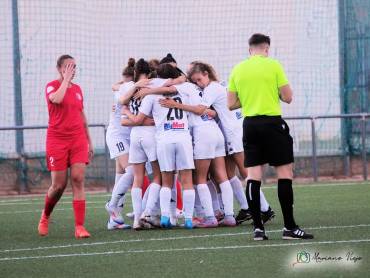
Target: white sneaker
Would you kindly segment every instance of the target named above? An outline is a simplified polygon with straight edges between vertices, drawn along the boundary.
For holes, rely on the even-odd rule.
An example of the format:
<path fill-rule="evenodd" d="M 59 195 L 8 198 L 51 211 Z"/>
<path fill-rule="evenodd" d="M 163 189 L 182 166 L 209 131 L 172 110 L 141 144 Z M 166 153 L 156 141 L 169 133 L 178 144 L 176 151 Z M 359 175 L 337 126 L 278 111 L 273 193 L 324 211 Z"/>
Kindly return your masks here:
<path fill-rule="evenodd" d="M 107 223 L 107 228 L 108 230 L 125 229 L 131 229 L 131 226 L 127 224 L 123 223 L 118 223 L 111 217 L 110 217 Z"/>
<path fill-rule="evenodd" d="M 105 206 L 105 208 L 108 213 L 110 217 L 111 218 L 112 218 L 115 223 L 120 224 L 124 224 L 124 220 L 120 212 L 116 212 L 118 211 L 109 207 L 109 202 L 107 202 Z"/>
<path fill-rule="evenodd" d="M 133 224 L 133 229 L 135 230 L 139 230 L 143 229 L 143 228 L 139 221 L 134 221 Z"/>

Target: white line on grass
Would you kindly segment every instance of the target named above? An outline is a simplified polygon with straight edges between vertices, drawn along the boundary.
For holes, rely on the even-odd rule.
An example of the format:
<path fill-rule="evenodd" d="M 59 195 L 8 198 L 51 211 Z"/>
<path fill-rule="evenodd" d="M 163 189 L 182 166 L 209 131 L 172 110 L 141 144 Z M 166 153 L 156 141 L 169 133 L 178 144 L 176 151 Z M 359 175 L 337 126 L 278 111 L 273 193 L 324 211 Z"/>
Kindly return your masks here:
<path fill-rule="evenodd" d="M 236 249 L 257 248 L 278 247 L 295 246 L 318 245 L 330 244 L 351 243 L 370 243 L 370 239 L 356 239 L 352 240 L 328 241 L 305 242 L 293 243 L 267 244 L 261 244 L 229 246 L 217 246 L 205 247 L 183 248 L 157 249 L 143 249 L 131 250 L 111 251 L 103 252 L 81 253 L 60 254 L 39 256 L 8 257 L 4 258 L 0 258 L 0 262 L 5 261 L 29 260 L 36 259 L 58 258 L 71 257 L 93 256 L 106 255 L 120 254 L 141 253 L 168 252 L 198 251 L 210 251 L 226 249 Z"/>
<path fill-rule="evenodd" d="M 343 183 L 334 183 L 312 184 L 305 184 L 301 185 L 297 184 L 293 187 L 296 188 L 319 187 L 326 187 L 347 186 L 358 186 L 356 185 L 365 186 L 370 185 L 370 183 L 361 181 L 361 182 L 357 183 L 353 182 Z M 1 198 L 3 198 L 3 200 L 0 199 L 0 203 L 11 203 L 15 202 L 34 201 L 40 201 L 44 200 L 44 194 L 39 197 L 27 198 L 27 196 L 23 197 L 19 199 L 13 199 L 12 200 L 13 196 L 4 197 L 0 197 Z M 111 194 L 106 194 L 94 193 L 96 194 L 92 194 L 88 195 L 88 198 L 111 197 Z M 277 187 L 272 185 L 268 185 L 270 186 L 263 187 L 263 189 L 274 189 Z M 66 196 L 62 198 L 65 199 L 71 199 L 74 197 L 70 196 Z"/>
<path fill-rule="evenodd" d="M 36 210 L 32 210 L 18 211 L 14 211 L 0 212 L 0 215 L 9 214 L 14 214 L 31 213 L 41 213 L 42 210 L 40 209 Z M 72 208 L 57 208 L 52 211 L 62 211 L 71 210 L 74 208 L 70 207 Z M 94 207 L 86 207 L 86 209 L 101 209 L 105 207 L 103 206 L 98 206 Z"/>
<path fill-rule="evenodd" d="M 40 204 L 39 200 L 38 199 L 36 203 L 36 201 L 31 203 L 21 203 L 17 202 L 7 203 L 0 203 L 0 206 L 11 206 L 16 205 L 20 206 L 27 205 L 35 205 Z M 97 204 L 101 203 L 102 204 L 107 202 L 105 201 L 87 201 L 88 204 Z M 62 201 L 58 202 L 58 206 L 60 204 L 72 204 L 72 200 L 70 201 Z"/>
<path fill-rule="evenodd" d="M 43 250 L 54 249 L 59 249 L 79 247 L 86 247 L 92 246 L 113 244 L 122 243 L 149 242 L 147 241 L 165 241 L 187 239 L 205 238 L 218 237 L 235 236 L 253 234 L 250 232 L 241 232 L 237 233 L 231 233 L 209 234 L 201 235 L 183 236 L 169 237 L 159 238 L 137 239 L 128 240 L 106 241 L 88 243 L 72 244 L 65 245 L 43 246 L 36 247 L 32 248 L 10 249 L 0 250 L 0 253 L 20 252 L 29 251 Z M 308 227 L 304 229 L 313 230 L 338 229 L 353 228 L 370 227 L 370 224 L 360 224 L 358 225 L 333 226 Z M 280 230 L 271 230 L 266 233 L 274 233 L 283 232 Z"/>

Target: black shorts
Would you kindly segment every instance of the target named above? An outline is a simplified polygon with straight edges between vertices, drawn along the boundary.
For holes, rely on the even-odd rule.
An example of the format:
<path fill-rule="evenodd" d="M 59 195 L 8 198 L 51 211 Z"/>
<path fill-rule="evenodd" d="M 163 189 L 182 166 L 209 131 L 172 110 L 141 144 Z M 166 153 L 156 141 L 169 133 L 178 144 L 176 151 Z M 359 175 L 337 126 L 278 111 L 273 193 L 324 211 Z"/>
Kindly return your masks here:
<path fill-rule="evenodd" d="M 245 162 L 244 160 L 245 167 L 251 167 L 261 165 L 268 163 L 272 166 L 280 166 L 294 162 L 293 151 L 293 140 L 289 133 L 289 128 L 286 122 L 279 116 L 257 116 L 253 117 L 245 117 L 243 124 L 243 143 L 245 158 Z"/>

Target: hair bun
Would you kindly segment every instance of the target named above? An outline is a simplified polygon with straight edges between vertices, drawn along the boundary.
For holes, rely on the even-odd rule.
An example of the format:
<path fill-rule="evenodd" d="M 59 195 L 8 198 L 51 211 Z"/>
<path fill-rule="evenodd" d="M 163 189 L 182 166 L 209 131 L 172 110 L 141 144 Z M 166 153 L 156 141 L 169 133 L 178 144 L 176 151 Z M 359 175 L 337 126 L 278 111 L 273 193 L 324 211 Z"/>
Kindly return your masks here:
<path fill-rule="evenodd" d="M 133 58 L 129 58 L 127 64 L 129 67 L 133 67 L 135 64 L 135 59 Z"/>

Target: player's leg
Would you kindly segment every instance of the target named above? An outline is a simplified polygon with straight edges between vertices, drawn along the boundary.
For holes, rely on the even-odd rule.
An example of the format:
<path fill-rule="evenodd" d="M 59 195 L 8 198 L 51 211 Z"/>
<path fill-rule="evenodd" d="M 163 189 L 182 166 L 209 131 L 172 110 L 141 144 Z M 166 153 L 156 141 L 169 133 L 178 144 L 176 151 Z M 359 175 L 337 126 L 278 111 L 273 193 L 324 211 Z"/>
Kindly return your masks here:
<path fill-rule="evenodd" d="M 224 219 L 223 224 L 229 226 L 235 226 L 236 224 L 234 216 L 233 205 L 233 193 L 232 188 L 227 176 L 226 170 L 225 161 L 224 157 L 216 157 L 211 164 L 211 173 L 216 183 L 218 183 L 220 188 L 222 197 L 222 201 L 224 205 L 225 218 Z"/>
<path fill-rule="evenodd" d="M 55 206 L 61 197 L 67 185 L 67 169 L 62 171 L 51 171 L 51 181 L 52 183 L 45 197 L 44 209 L 43 209 L 41 217 L 39 222 L 38 229 L 38 234 L 45 237 L 48 233 L 49 218 Z"/>
<path fill-rule="evenodd" d="M 170 218 L 170 209 L 171 195 L 171 191 L 174 180 L 174 175 L 173 171 L 163 171 L 161 172 L 162 178 L 162 186 L 160 192 L 160 197 L 161 219 L 161 226 L 165 228 L 169 228 L 171 227 Z"/>
<path fill-rule="evenodd" d="M 133 187 L 132 185 L 131 193 L 134 217 L 133 229 L 138 229 L 142 228 L 142 227 L 140 223 L 140 219 L 142 212 L 142 185 L 144 180 L 145 170 L 145 163 L 146 162 L 142 163 L 133 164 L 134 178 Z"/>
<path fill-rule="evenodd" d="M 203 221 L 197 226 L 202 227 L 215 227 L 219 225 L 215 217 L 212 204 L 212 199 L 211 194 L 209 188 L 207 184 L 207 179 L 211 161 L 210 159 L 195 159 L 194 162 L 196 170 L 195 171 L 195 177 L 196 189 L 199 196 L 199 199 L 204 211 L 205 217 L 204 221 Z"/>
<path fill-rule="evenodd" d="M 73 208 L 75 220 L 75 238 L 83 238 L 90 237 L 90 235 L 84 227 L 85 219 L 85 212 L 86 206 L 84 182 L 85 184 L 85 175 L 86 163 L 75 163 L 71 165 L 71 170 L 70 177 L 72 186 L 73 196 Z"/>
<path fill-rule="evenodd" d="M 194 209 L 195 195 L 195 191 L 193 186 L 192 171 L 191 169 L 182 169 L 184 170 L 179 170 L 179 176 L 183 189 L 183 200 L 184 214 L 185 222 L 184 227 L 188 229 L 192 229 L 193 227 L 192 221 Z"/>

